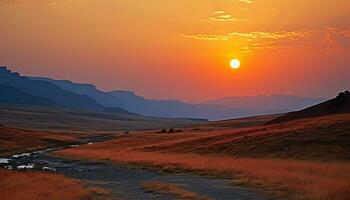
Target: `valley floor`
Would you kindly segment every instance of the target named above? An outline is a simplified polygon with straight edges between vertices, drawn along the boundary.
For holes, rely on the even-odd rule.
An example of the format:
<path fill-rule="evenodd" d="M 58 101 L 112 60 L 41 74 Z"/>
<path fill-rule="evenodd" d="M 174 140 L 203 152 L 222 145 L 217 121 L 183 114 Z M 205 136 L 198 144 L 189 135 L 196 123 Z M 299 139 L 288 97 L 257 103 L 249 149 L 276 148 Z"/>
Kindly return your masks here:
<path fill-rule="evenodd" d="M 208 123 L 181 129 L 133 132 L 129 134 L 118 134 L 108 135 L 90 132 L 86 135 L 82 133 L 61 133 L 45 131 L 34 131 L 4 127 L 0 127 L 0 157 L 7 158 L 16 153 L 34 152 L 13 157 L 9 163 L 4 158 L 2 166 L 11 165 L 15 171 L 0 169 L 0 194 L 5 200 L 18 199 L 69 199 L 89 199 L 93 200 L 119 198 L 143 199 L 147 197 L 155 199 L 233 199 L 243 197 L 247 199 L 300 199 L 345 200 L 350 199 L 350 113 L 294 121 L 272 125 L 263 125 L 274 116 L 267 116 Z M 18 167 L 33 164 L 33 171 L 42 171 L 45 167 L 55 169 L 55 172 L 20 172 Z M 46 151 L 37 151 L 44 148 L 50 148 Z M 52 145 L 59 148 L 53 150 Z"/>
<path fill-rule="evenodd" d="M 9 197 L 14 192 L 23 188 L 23 192 L 28 192 L 27 187 L 31 188 L 35 191 L 42 191 L 41 184 L 40 179 L 36 178 L 43 174 L 49 180 L 55 178 L 57 174 L 65 175 L 60 177 L 65 180 L 78 180 L 94 192 L 87 199 L 95 200 L 112 198 L 116 199 L 145 200 L 143 199 L 161 200 L 184 199 L 189 200 L 214 199 L 218 200 L 237 199 L 243 197 L 250 200 L 260 200 L 269 199 L 265 195 L 245 187 L 237 186 L 233 187 L 230 181 L 226 179 L 200 176 L 184 173 L 161 173 L 146 169 L 115 163 L 90 161 L 51 156 L 50 154 L 60 148 L 79 148 L 76 146 L 66 146 L 42 151 L 37 151 L 23 155 L 13 157 L 3 166 L 8 169 L 11 165 L 11 171 L 3 171 L 17 175 L 22 174 L 28 176 L 34 177 L 34 180 L 25 178 L 17 181 L 16 176 L 12 176 L 7 179 L 0 179 L 0 182 L 5 181 L 1 186 L 3 193 L 7 193 Z M 50 200 L 62 199 L 60 195 L 39 196 L 35 193 L 36 199 L 41 200 L 41 199 Z M 45 171 L 45 174 L 29 172 L 25 173 L 19 171 L 29 171 Z M 62 183 L 61 187 L 71 187 L 64 181 L 58 181 Z M 62 196 L 70 190 L 60 190 Z M 55 190 L 55 185 L 51 186 L 49 181 L 48 186 Z M 81 197 L 73 195 L 72 199 L 78 199 Z M 19 182 L 22 184 L 10 184 Z"/>
<path fill-rule="evenodd" d="M 36 200 L 40 199 L 57 200 L 105 200 L 112 199 L 109 194 L 109 191 L 101 188 L 93 187 L 88 187 L 84 186 L 83 182 L 60 175 L 38 172 L 19 172 L 0 169 L 0 195 L 2 200 Z"/>
<path fill-rule="evenodd" d="M 110 141 L 82 147 L 60 151 L 55 155 L 66 156 L 78 159 L 101 160 L 110 162 L 142 165 L 155 167 L 167 172 L 189 172 L 230 178 L 233 184 L 241 184 L 265 191 L 278 198 L 303 199 L 324 199 L 345 200 L 350 199 L 350 165 L 349 160 L 350 114 L 344 114 L 325 117 L 313 118 L 275 125 L 263 125 L 236 129 L 199 127 L 191 129 L 185 129 L 181 132 L 172 134 L 149 132 L 143 132 L 122 136 Z"/>

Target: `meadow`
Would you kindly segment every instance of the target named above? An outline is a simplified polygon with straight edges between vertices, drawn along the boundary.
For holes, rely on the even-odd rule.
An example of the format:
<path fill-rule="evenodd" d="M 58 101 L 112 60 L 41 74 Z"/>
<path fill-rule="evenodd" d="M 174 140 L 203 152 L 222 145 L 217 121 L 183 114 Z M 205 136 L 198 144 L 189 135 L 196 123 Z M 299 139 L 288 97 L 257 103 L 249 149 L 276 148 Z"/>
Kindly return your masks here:
<path fill-rule="evenodd" d="M 10 156 L 17 153 L 21 153 L 33 151 L 37 149 L 41 149 L 46 148 L 50 146 L 67 144 L 77 142 L 80 137 L 84 137 L 84 134 L 74 133 L 63 133 L 46 131 L 42 131 L 23 129 L 14 128 L 6 127 L 0 127 L 0 156 Z"/>
<path fill-rule="evenodd" d="M 94 133 L 124 131 L 147 130 L 158 129 L 168 127 L 180 127 L 189 126 L 195 124 L 199 124 L 207 122 L 206 120 L 190 119 L 184 119 L 180 118 L 176 119 L 169 118 L 151 117 L 142 116 L 137 114 L 129 113 L 121 113 L 110 111 L 94 111 L 75 108 L 55 107 L 24 105 L 4 104 L 0 104 L 0 126 L 13 127 L 23 129 L 59 132 L 73 132 Z"/>
<path fill-rule="evenodd" d="M 140 165 L 148 167 L 152 167 L 168 172 L 188 172 L 223 177 L 231 179 L 233 184 L 249 186 L 267 192 L 276 197 L 295 199 L 301 198 L 306 199 L 345 200 L 350 198 L 350 183 L 349 142 L 350 114 L 345 114 L 299 120 L 281 124 L 271 125 L 255 125 L 242 128 L 232 129 L 205 126 L 202 131 L 200 127 L 184 129 L 179 133 L 167 133 L 143 132 L 122 136 L 110 141 L 68 150 L 59 151 L 57 155 L 79 158 Z"/>
<path fill-rule="evenodd" d="M 81 181 L 76 180 L 65 177 L 66 176 L 45 173 L 33 172 L 18 172 L 0 169 L 0 195 L 2 200 L 35 200 L 39 199 L 56 200 L 110 200 L 112 199 L 109 194 L 105 189 L 85 186 Z"/>
<path fill-rule="evenodd" d="M 201 196 L 195 193 L 189 191 L 185 189 L 179 185 L 161 182 L 155 181 L 150 181 L 148 182 L 144 182 L 142 185 L 143 189 L 147 192 L 156 193 L 174 196 L 178 199 L 189 200 L 209 200 L 211 199 L 205 196 Z"/>

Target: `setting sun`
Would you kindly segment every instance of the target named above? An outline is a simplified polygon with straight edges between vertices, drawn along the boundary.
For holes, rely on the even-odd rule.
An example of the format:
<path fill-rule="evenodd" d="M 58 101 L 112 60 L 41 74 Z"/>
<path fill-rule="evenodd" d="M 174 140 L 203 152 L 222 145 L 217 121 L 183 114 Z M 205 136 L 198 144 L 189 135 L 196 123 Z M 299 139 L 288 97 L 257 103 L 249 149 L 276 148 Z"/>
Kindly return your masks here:
<path fill-rule="evenodd" d="M 145 0 L 0 0 L 0 200 L 17 200 L 149 199 L 249 199 L 350 200 L 350 14 L 350 0 Z M 158 169 L 167 173 L 155 173 L 154 168 Z"/>
<path fill-rule="evenodd" d="M 240 66 L 240 61 L 237 59 L 232 59 L 230 63 L 231 68 L 236 69 L 238 69 Z"/>

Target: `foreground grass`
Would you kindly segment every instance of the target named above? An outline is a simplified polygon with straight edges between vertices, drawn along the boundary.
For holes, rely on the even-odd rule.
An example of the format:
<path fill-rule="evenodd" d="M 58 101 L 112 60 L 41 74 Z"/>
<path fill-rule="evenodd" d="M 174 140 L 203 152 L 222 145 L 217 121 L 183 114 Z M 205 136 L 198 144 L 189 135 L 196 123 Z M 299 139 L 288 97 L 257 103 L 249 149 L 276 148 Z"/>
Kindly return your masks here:
<path fill-rule="evenodd" d="M 83 137 L 83 134 L 62 133 L 45 131 L 29 130 L 21 129 L 6 127 L 0 127 L 0 156 L 9 156 L 16 153 L 27 152 L 48 147 L 54 145 L 59 145 L 71 143 L 77 141 L 79 137 Z"/>
<path fill-rule="evenodd" d="M 19 172 L 4 170 L 0 170 L 0 194 L 1 200 L 102 200 L 111 199 L 108 192 L 100 188 L 84 188 L 81 182 L 76 180 L 65 177 L 60 175 L 56 175 L 44 173 L 30 172 Z"/>
<path fill-rule="evenodd" d="M 208 174 L 230 177 L 237 184 L 244 184 L 261 188 L 273 191 L 285 191 L 299 194 L 308 199 L 341 200 L 345 200 L 350 199 L 350 164 L 312 162 L 308 161 L 276 160 L 241 158 L 235 158 L 226 156 L 188 154 L 177 154 L 149 152 L 116 151 L 100 149 L 100 150 L 84 148 L 80 149 L 73 149 L 65 150 L 59 154 L 68 156 L 90 159 L 99 159 L 125 163 L 140 164 L 149 164 L 153 166 L 159 167 L 164 170 L 170 172 L 189 171 L 210 173 Z"/>
<path fill-rule="evenodd" d="M 114 145 L 121 146 L 125 149 L 134 149 L 142 151 L 158 152 L 212 154 L 228 155 L 237 157 L 264 158 L 277 158 L 301 160 L 330 161 L 350 161 L 350 114 L 341 114 L 293 121 L 281 124 L 252 126 L 247 128 L 224 128 L 220 130 L 215 129 L 210 131 L 188 132 L 181 134 L 168 135 L 160 134 L 137 134 L 114 141 Z M 225 126 L 230 126 L 230 122 Z M 233 123 L 237 126 L 240 124 Z"/>
<path fill-rule="evenodd" d="M 144 132 L 123 136 L 111 141 L 62 151 L 59 155 L 90 159 L 106 160 L 110 161 L 155 166 L 167 171 L 188 171 L 203 172 L 231 178 L 235 184 L 245 184 L 276 193 L 287 194 L 296 194 L 308 199 L 337 200 L 345 200 L 350 199 L 350 139 L 350 114 L 342 114 L 294 121 L 286 123 L 273 125 L 262 125 L 232 129 L 231 125 L 237 126 L 237 122 L 224 121 L 212 128 L 208 125 L 196 128 L 196 130 L 186 129 L 181 133 L 171 134 L 163 134 L 151 132 Z"/>
<path fill-rule="evenodd" d="M 142 185 L 142 186 L 146 192 L 150 192 L 162 194 L 175 196 L 177 199 L 184 200 L 210 200 L 210 198 L 203 196 L 201 196 L 195 193 L 189 191 L 178 185 L 168 183 L 153 181 L 149 182 L 144 182 Z"/>

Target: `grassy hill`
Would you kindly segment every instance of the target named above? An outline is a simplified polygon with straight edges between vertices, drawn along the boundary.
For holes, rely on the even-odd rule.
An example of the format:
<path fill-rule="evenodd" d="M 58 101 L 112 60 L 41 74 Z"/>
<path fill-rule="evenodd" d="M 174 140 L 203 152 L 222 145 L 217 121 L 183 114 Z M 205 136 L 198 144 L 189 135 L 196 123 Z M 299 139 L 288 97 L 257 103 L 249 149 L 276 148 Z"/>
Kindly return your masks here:
<path fill-rule="evenodd" d="M 12 155 L 16 153 L 29 152 L 37 149 L 41 149 L 46 148 L 50 146 L 61 145 L 76 142 L 78 138 L 86 136 L 85 134 L 78 134 L 64 133 L 66 134 L 61 133 L 44 131 L 37 131 L 20 129 L 5 127 L 0 127 L 0 156 L 8 156 Z"/>
<path fill-rule="evenodd" d="M 332 115 L 321 117 L 298 120 L 287 123 L 271 125 L 262 125 L 250 127 L 233 129 L 218 129 L 215 127 L 211 130 L 194 131 L 190 130 L 182 135 L 168 135 L 168 136 L 152 134 L 145 136 L 140 135 L 130 136 L 132 138 L 124 138 L 132 141 L 134 137 L 144 137 L 143 144 L 138 144 L 138 149 L 144 151 L 157 151 L 173 153 L 188 153 L 211 154 L 217 154 L 244 157 L 267 158 L 278 158 L 314 160 L 339 160 L 350 161 L 350 114 L 341 114 L 337 115 Z M 233 123 L 228 121 L 227 126 Z M 203 126 L 208 129 L 208 124 Z M 121 144 L 124 141 L 120 140 Z"/>
<path fill-rule="evenodd" d="M 85 145 L 77 148 L 63 150 L 57 154 L 70 157 L 77 159 L 107 160 L 111 162 L 135 164 L 159 169 L 168 172 L 189 172 L 231 178 L 233 184 L 249 186 L 272 194 L 277 199 L 305 199 L 346 200 L 350 198 L 349 188 L 350 184 L 350 178 L 349 174 L 350 168 L 350 114 L 338 114 L 295 120 L 284 123 L 269 125 L 263 123 L 270 117 L 250 118 L 242 119 L 208 123 L 202 125 L 184 129 L 180 132 L 171 133 L 161 133 L 153 131 L 135 133 L 128 135 L 124 135 L 112 140 L 92 145 Z"/>
<path fill-rule="evenodd" d="M 68 108 L 52 107 L 32 106 L 20 105 L 0 104 L 0 125 L 4 125 L 7 127 L 14 127 L 18 128 L 57 131 L 93 132 L 102 132 L 125 131 L 157 129 L 173 127 L 181 127 L 206 122 L 206 120 L 192 119 L 175 119 L 165 118 L 147 117 L 134 114 L 104 111 L 99 112 Z"/>
<path fill-rule="evenodd" d="M 350 113 L 350 92 L 348 91 L 344 91 L 346 92 L 341 92 L 337 97 L 327 101 L 321 103 L 311 107 L 306 108 L 302 110 L 289 113 L 278 118 L 274 119 L 267 124 L 273 124 L 277 123 L 286 122 L 298 119 L 308 118 L 333 114 L 342 113 Z"/>

